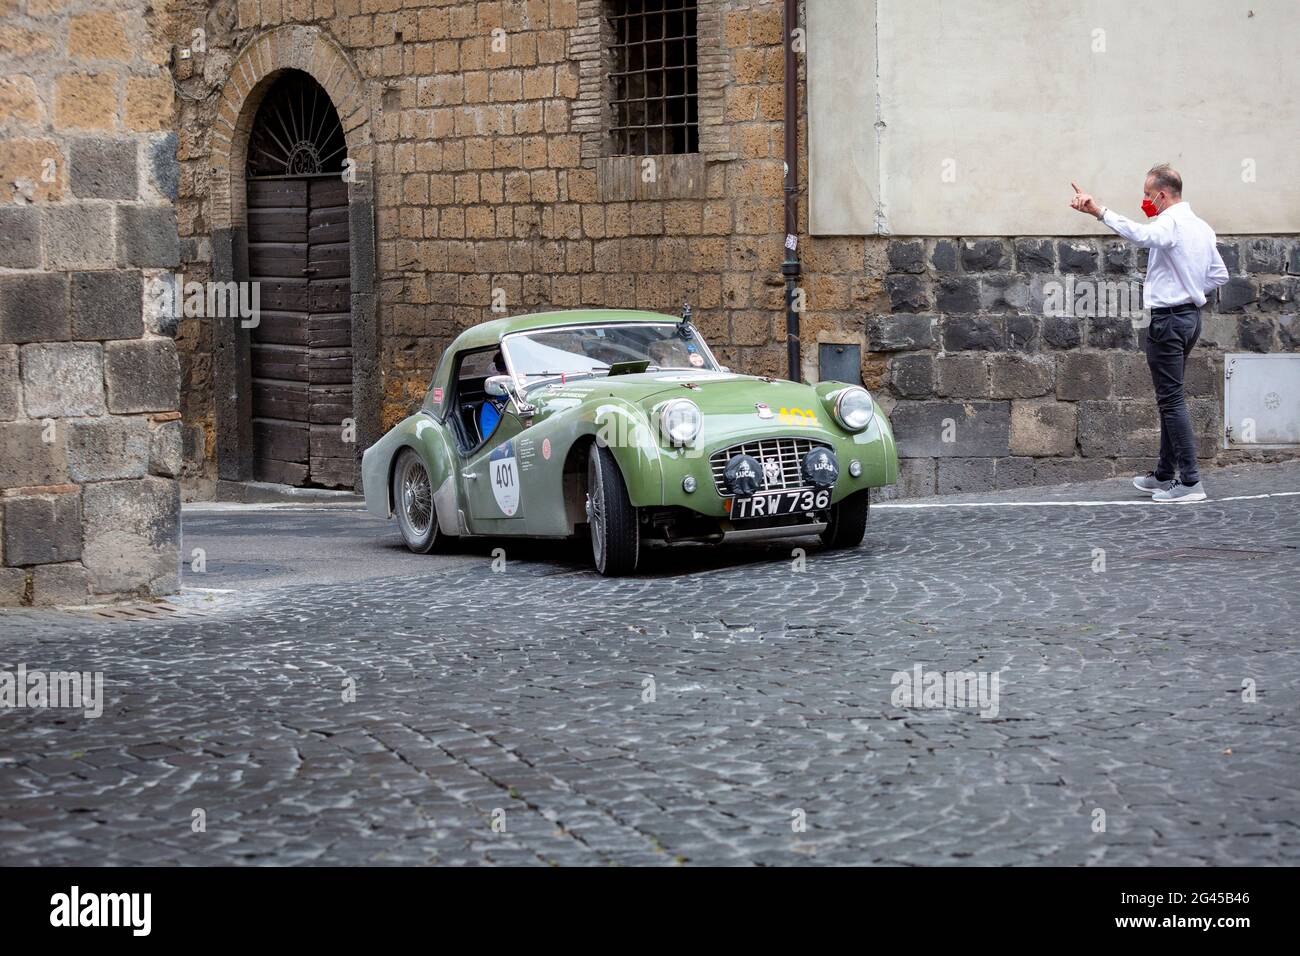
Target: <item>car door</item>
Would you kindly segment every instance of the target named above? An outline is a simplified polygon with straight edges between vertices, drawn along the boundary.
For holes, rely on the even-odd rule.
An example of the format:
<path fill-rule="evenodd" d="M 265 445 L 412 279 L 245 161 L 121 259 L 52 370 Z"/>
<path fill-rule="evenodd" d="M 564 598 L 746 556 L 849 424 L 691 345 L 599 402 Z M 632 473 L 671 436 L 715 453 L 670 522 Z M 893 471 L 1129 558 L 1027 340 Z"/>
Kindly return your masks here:
<path fill-rule="evenodd" d="M 512 405 L 508 405 L 492 435 L 464 461 L 461 474 L 464 500 L 468 503 L 472 531 L 479 533 L 522 533 L 523 518 L 528 504 L 526 491 L 521 482 L 520 435 L 525 431 Z"/>

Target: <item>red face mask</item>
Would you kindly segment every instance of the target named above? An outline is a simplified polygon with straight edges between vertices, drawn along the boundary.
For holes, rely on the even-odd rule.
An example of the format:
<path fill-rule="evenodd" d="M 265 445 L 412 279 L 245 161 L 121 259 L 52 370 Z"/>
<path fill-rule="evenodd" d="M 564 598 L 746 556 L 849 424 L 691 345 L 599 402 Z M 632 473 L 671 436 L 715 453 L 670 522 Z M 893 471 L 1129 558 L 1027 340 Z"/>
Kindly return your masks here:
<path fill-rule="evenodd" d="M 1141 208 L 1148 218 L 1156 217 L 1160 211 L 1151 200 L 1144 197 L 1144 198 L 1141 204 Z"/>

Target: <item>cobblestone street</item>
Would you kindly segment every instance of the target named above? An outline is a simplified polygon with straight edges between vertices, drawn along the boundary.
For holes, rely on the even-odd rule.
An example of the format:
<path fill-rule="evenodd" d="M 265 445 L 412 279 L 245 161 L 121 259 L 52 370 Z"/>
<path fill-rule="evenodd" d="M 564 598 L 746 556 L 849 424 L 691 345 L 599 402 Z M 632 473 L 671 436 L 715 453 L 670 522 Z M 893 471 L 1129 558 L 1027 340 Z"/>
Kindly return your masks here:
<path fill-rule="evenodd" d="M 1300 463 L 1206 472 L 1211 502 L 1161 507 L 1136 497 L 1126 480 L 874 507 L 862 548 L 826 553 L 815 542 L 654 552 L 636 578 L 600 579 L 579 547 L 487 541 L 442 558 L 406 554 L 393 528 L 352 508 L 198 508 L 185 512 L 183 556 L 203 548 L 207 571 L 185 575 L 186 589 L 164 621 L 106 620 L 87 612 L 29 611 L 0 614 L 0 669 L 103 671 L 107 701 L 98 720 L 67 709 L 0 711 L 0 864 L 367 864 L 1295 864 L 1300 861 Z M 970 670 L 1000 678 L 996 712 L 895 704 L 895 674 Z M 503 570 L 492 572 L 493 548 L 505 547 Z"/>

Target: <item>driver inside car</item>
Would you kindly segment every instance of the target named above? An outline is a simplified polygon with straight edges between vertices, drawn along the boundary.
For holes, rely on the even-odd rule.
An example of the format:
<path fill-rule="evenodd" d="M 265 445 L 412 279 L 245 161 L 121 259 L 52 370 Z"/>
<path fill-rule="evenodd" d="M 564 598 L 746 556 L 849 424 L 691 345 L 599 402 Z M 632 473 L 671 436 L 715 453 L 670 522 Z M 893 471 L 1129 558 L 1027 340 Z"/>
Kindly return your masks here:
<path fill-rule="evenodd" d="M 486 441 L 494 432 L 500 420 L 505 404 L 504 399 L 485 394 L 484 400 L 480 409 L 478 425 L 482 441 Z M 502 353 L 499 349 L 493 357 L 493 364 L 496 374 L 508 374 Z"/>

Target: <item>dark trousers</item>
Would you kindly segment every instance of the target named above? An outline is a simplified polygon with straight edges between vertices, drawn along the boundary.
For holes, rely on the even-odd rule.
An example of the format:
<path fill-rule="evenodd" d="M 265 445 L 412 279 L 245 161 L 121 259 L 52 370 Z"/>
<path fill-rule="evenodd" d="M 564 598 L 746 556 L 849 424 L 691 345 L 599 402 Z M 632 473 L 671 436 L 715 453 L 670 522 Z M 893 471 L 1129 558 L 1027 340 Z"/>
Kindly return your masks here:
<path fill-rule="evenodd" d="M 1157 480 L 1166 481 L 1177 477 L 1185 486 L 1200 481 L 1192 424 L 1184 393 L 1184 377 L 1187 358 L 1199 338 L 1201 331 L 1200 309 L 1190 303 L 1163 314 L 1153 312 L 1146 339 L 1146 354 L 1153 381 L 1160 418 L 1160 452 L 1155 474 Z"/>

